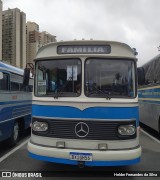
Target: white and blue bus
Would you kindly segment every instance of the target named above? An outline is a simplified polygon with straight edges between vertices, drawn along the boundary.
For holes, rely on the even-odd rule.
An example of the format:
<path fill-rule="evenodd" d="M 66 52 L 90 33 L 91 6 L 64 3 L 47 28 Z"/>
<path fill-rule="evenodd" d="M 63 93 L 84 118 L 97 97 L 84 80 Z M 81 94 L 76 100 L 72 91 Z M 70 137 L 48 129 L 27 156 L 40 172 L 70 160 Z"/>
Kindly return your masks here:
<path fill-rule="evenodd" d="M 23 84 L 23 78 L 24 70 L 4 63 L 0 61 L 0 142 L 6 140 L 8 140 L 6 142 L 11 146 L 16 144 L 19 136 L 19 133 L 22 132 L 30 126 L 31 120 L 31 98 L 32 92 L 31 94 L 33 83 L 31 78 L 29 84 L 26 88 Z"/>
<path fill-rule="evenodd" d="M 144 79 L 139 87 L 138 94 L 139 94 L 139 98 L 140 116 L 140 121 L 144 124 L 148 126 L 153 129 L 159 133 L 160 133 L 160 55 L 157 55 L 157 56 L 153 58 L 148 62 L 144 64 L 141 68 L 143 69 L 144 73 Z"/>
<path fill-rule="evenodd" d="M 119 42 L 86 40 L 80 41 L 71 41 L 51 43 L 40 48 L 35 59 L 35 74 L 34 91 L 32 109 L 32 131 L 30 140 L 28 144 L 28 150 L 31 157 L 39 160 L 73 165 L 86 166 L 110 166 L 131 165 L 139 162 L 141 154 L 141 147 L 139 143 L 139 116 L 138 107 L 136 59 L 134 50 L 127 45 Z"/>

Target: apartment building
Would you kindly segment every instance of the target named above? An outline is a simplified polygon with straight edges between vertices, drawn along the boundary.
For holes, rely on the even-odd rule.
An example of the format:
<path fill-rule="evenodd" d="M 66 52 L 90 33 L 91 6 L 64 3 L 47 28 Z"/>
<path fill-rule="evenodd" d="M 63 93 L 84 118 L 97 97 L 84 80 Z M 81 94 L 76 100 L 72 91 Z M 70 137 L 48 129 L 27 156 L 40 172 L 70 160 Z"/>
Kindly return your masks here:
<path fill-rule="evenodd" d="M 45 31 L 44 31 L 40 33 L 41 39 L 41 44 L 44 45 L 51 42 L 56 42 L 56 36 L 52 35 L 49 33 Z"/>
<path fill-rule="evenodd" d="M 56 40 L 56 36 L 52 35 L 45 31 L 41 32 L 39 30 L 39 25 L 37 23 L 28 21 L 26 25 L 27 41 L 27 63 L 32 63 L 34 58 L 36 57 L 36 54 L 39 48 L 45 44 L 52 42 L 55 42 Z"/>
<path fill-rule="evenodd" d="M 27 43 L 26 41 L 27 47 L 27 63 L 32 63 L 34 58 L 35 58 L 37 52 L 39 48 L 41 43 L 40 44 L 41 38 L 40 40 L 39 25 L 37 23 L 28 21 L 26 25 L 26 31 Z"/>
<path fill-rule="evenodd" d="M 16 8 L 14 9 L 9 9 L 2 12 L 2 56 L 3 60 L 4 60 L 10 64 L 11 64 L 18 67 L 23 68 L 26 66 L 26 15 L 25 13 L 20 11 L 20 9 Z"/>
<path fill-rule="evenodd" d="M 0 0 L 0 60 L 2 60 L 2 1 Z"/>

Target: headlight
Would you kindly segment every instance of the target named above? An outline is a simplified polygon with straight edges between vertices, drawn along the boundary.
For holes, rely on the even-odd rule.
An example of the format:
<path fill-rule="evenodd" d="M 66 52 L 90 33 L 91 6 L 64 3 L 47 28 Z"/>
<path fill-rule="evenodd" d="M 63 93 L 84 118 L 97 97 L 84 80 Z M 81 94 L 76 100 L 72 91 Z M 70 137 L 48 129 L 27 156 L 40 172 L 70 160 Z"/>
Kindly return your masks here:
<path fill-rule="evenodd" d="M 118 133 L 121 135 L 131 135 L 135 134 L 136 130 L 135 126 L 133 125 L 122 125 L 118 127 Z"/>
<path fill-rule="evenodd" d="M 48 124 L 45 122 L 41 122 L 35 121 L 32 125 L 32 129 L 35 131 L 47 131 L 48 129 Z"/>

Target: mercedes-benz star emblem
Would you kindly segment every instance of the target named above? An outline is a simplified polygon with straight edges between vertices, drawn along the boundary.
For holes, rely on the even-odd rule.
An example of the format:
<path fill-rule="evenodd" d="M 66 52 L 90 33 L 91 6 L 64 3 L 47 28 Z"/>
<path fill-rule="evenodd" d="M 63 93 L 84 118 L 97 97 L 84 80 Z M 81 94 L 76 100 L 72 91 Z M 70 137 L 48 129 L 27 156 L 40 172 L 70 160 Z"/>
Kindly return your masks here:
<path fill-rule="evenodd" d="M 82 122 L 78 123 L 75 127 L 75 132 L 78 137 L 86 137 L 89 133 L 89 128 L 87 124 Z"/>

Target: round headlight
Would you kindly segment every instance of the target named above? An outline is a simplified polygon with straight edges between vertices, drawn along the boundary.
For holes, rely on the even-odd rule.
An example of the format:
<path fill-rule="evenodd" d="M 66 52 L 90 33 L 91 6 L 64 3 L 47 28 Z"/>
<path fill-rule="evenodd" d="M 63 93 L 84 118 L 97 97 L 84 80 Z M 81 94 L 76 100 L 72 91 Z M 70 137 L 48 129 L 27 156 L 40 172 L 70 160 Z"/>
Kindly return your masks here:
<path fill-rule="evenodd" d="M 133 125 L 122 125 L 118 127 L 118 133 L 121 135 L 131 135 L 135 134 L 136 130 L 135 126 Z"/>
<path fill-rule="evenodd" d="M 33 131 L 47 131 L 48 129 L 48 124 L 46 122 L 42 122 L 36 121 L 32 124 L 32 127 Z"/>

